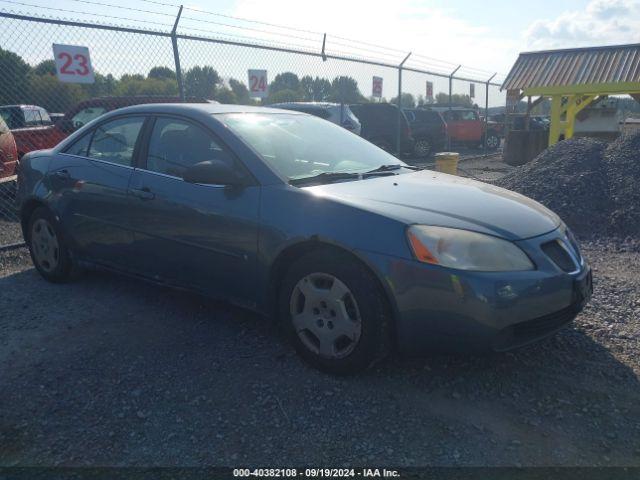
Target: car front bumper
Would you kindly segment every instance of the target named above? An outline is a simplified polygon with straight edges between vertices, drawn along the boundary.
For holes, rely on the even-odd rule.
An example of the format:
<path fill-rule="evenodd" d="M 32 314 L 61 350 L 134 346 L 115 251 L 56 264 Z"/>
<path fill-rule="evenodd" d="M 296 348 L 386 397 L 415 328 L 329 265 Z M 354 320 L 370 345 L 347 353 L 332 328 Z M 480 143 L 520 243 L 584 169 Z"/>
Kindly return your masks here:
<path fill-rule="evenodd" d="M 575 270 L 571 272 L 562 271 L 539 247 L 543 244 L 561 237 L 560 229 L 545 235 L 516 243 L 530 256 L 536 266 L 536 270 L 517 272 L 474 272 L 454 270 L 376 253 L 363 252 L 380 276 L 391 297 L 395 313 L 395 328 L 397 343 L 400 350 L 407 353 L 423 353 L 434 351 L 510 350 L 546 337 L 573 320 L 590 298 L 592 290 L 591 268 L 580 255 Z"/>

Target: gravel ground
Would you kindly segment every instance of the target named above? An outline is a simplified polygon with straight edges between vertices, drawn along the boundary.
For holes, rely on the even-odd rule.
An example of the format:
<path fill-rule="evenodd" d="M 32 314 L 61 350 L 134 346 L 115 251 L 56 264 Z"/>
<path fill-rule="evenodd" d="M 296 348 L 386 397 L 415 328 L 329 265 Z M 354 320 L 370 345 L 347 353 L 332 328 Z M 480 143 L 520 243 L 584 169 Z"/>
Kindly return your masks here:
<path fill-rule="evenodd" d="M 24 249 L 0 253 L 0 465 L 304 465 L 338 466 L 342 464 L 397 465 L 640 465 L 640 341 L 640 255 L 603 243 L 584 247 L 595 269 L 595 296 L 573 326 L 542 343 L 512 353 L 477 356 L 436 356 L 421 359 L 391 358 L 363 375 L 346 378 L 329 377 L 305 366 L 261 318 L 228 305 L 104 273 L 90 273 L 75 283 L 63 285 L 48 284 L 35 273 Z"/>

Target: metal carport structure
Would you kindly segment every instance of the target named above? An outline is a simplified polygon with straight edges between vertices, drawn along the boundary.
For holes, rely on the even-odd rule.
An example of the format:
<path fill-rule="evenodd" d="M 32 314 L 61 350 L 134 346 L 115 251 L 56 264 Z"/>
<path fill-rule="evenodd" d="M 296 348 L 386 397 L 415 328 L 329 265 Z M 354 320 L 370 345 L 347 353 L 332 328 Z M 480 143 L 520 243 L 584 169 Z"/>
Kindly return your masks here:
<path fill-rule="evenodd" d="M 563 138 L 569 138 L 573 136 L 576 115 L 596 99 L 612 95 L 628 94 L 635 97 L 640 95 L 640 44 L 623 45 L 530 52 L 521 53 L 510 71 L 501 88 L 507 91 L 507 98 L 517 102 L 525 97 L 529 97 L 529 109 L 546 97 L 551 99 L 551 123 L 549 135 L 549 146 Z M 532 104 L 531 97 L 539 97 Z"/>

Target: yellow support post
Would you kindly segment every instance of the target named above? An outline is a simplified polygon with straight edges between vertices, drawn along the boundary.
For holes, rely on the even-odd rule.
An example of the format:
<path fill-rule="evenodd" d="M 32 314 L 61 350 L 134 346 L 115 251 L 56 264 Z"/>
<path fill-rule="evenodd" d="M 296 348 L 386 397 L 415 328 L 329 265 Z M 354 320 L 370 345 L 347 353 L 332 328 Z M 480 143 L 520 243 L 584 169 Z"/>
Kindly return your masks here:
<path fill-rule="evenodd" d="M 561 118 L 562 112 L 562 95 L 553 95 L 551 101 L 551 122 L 549 134 L 549 146 L 550 146 L 556 143 L 560 140 L 560 136 L 563 131 L 563 127 Z"/>

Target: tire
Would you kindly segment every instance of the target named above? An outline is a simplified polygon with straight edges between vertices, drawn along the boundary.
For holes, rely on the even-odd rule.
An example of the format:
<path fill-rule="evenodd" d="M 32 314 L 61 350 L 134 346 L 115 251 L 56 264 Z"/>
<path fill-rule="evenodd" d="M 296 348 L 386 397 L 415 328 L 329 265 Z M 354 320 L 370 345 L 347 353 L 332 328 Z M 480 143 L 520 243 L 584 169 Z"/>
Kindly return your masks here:
<path fill-rule="evenodd" d="M 486 138 L 485 141 L 486 147 L 490 150 L 496 150 L 500 145 L 500 140 L 499 136 L 494 133 L 489 133 Z"/>
<path fill-rule="evenodd" d="M 280 286 L 278 304 L 281 327 L 299 355 L 310 365 L 324 372 L 341 375 L 357 373 L 371 366 L 377 360 L 384 358 L 389 351 L 391 318 L 386 297 L 376 278 L 360 263 L 346 254 L 326 249 L 311 252 L 296 260 L 287 270 Z"/>
<path fill-rule="evenodd" d="M 430 140 L 426 138 L 421 138 L 416 140 L 414 147 L 414 156 L 418 158 L 423 158 L 428 157 L 431 153 L 433 148 Z"/>
<path fill-rule="evenodd" d="M 51 212 L 46 207 L 39 207 L 34 210 L 29 220 L 27 233 L 28 237 L 27 241 L 32 261 L 35 267 L 44 279 L 53 283 L 63 283 L 72 280 L 76 271 L 72 259 L 59 223 Z"/>

